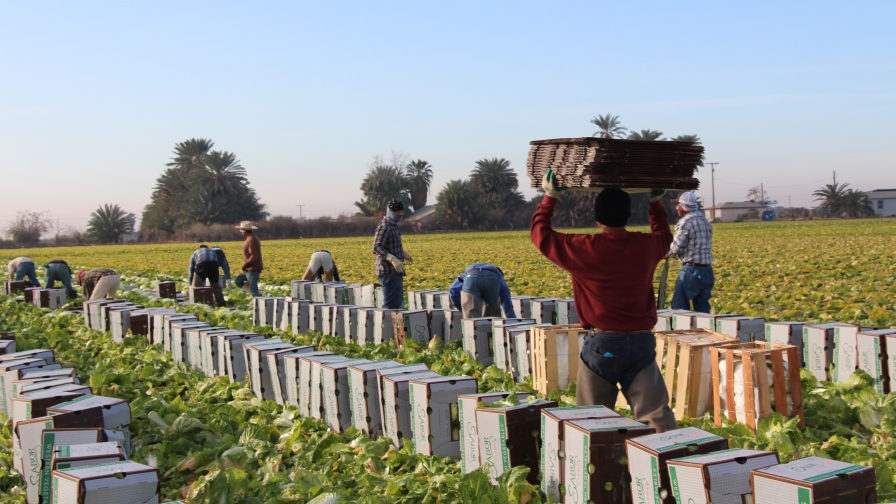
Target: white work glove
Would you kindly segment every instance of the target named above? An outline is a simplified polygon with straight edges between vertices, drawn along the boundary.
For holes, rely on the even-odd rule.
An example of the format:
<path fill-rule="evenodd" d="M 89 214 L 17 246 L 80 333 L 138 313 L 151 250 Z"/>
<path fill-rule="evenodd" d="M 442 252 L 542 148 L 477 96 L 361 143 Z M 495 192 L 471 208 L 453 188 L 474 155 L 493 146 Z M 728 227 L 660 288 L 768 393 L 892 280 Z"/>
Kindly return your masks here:
<path fill-rule="evenodd" d="M 408 264 L 413 264 L 413 259 L 409 253 L 405 250 L 403 248 L 402 253 L 403 251 L 404 262 Z"/>
<path fill-rule="evenodd" d="M 232 283 L 230 279 L 225 279 L 225 287 L 229 289 L 232 288 Z"/>
<path fill-rule="evenodd" d="M 401 274 L 405 273 L 405 268 L 403 262 L 393 255 L 391 254 L 387 254 L 386 259 L 390 262 L 397 273 Z"/>
<path fill-rule="evenodd" d="M 543 176 L 542 184 L 542 188 L 547 196 L 555 199 L 559 198 L 561 192 L 567 190 L 567 188 L 558 187 L 555 173 L 550 169 L 548 169 Z"/>

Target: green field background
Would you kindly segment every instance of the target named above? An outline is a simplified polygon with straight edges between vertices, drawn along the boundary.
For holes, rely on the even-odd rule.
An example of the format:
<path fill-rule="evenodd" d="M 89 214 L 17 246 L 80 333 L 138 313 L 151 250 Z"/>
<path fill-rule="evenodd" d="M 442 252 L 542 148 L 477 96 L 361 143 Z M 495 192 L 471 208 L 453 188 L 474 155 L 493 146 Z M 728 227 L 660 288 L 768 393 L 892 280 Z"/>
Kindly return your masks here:
<path fill-rule="evenodd" d="M 896 326 L 896 219 L 845 220 L 714 224 L 714 262 L 716 282 L 712 303 L 714 312 L 762 316 L 771 320 L 822 321 L 842 321 L 877 327 Z M 406 234 L 403 238 L 405 247 L 416 261 L 408 267 L 406 289 L 447 288 L 469 263 L 486 262 L 502 267 L 513 294 L 572 297 L 569 275 L 545 259 L 531 244 L 528 231 L 433 234 Z M 199 244 L 136 244 L 126 245 L 0 250 L 0 260 L 7 261 L 22 254 L 38 262 L 38 274 L 42 279 L 44 262 L 61 257 L 76 267 L 106 267 L 150 277 L 161 274 L 182 278 L 186 276 L 190 254 Z M 372 237 L 265 241 L 263 228 L 260 232 L 265 266 L 262 283 L 283 285 L 303 274 L 310 254 L 322 248 L 333 252 L 344 281 L 374 283 Z M 215 243 L 225 249 L 233 270 L 238 270 L 241 262 L 241 241 Z M 669 300 L 679 267 L 674 260 L 670 269 Z M 595 232 L 595 229 L 565 230 L 563 232 Z"/>

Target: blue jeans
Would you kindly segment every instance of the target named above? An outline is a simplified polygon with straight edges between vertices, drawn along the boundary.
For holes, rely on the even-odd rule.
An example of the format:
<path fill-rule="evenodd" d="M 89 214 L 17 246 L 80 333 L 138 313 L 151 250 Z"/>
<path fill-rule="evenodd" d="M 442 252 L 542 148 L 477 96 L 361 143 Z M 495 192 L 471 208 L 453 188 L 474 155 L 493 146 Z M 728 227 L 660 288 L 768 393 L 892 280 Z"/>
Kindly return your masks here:
<path fill-rule="evenodd" d="M 586 336 L 581 354 L 582 361 L 596 374 L 611 384 L 620 384 L 622 391 L 627 391 L 639 372 L 655 362 L 656 354 L 656 340 L 652 332 L 633 333 L 609 335 L 597 334 L 590 334 Z"/>
<path fill-rule="evenodd" d="M 462 291 L 470 294 L 480 299 L 487 305 L 493 305 L 499 301 L 502 283 L 502 277 L 498 272 L 487 270 L 473 269 L 467 273 L 463 285 Z"/>
<path fill-rule="evenodd" d="M 73 289 L 71 281 L 71 271 L 69 267 L 64 264 L 58 263 L 46 265 L 46 271 L 45 284 L 48 289 L 54 288 L 57 280 L 65 287 L 69 299 L 77 296 L 77 292 Z"/>
<path fill-rule="evenodd" d="M 246 277 L 248 284 L 249 291 L 252 296 L 256 297 L 260 296 L 258 288 L 258 284 L 260 277 L 260 272 L 256 272 L 246 271 L 244 273 Z"/>
<path fill-rule="evenodd" d="M 703 313 L 710 313 L 710 306 L 709 302 L 714 284 L 714 275 L 712 267 L 696 267 L 692 265 L 683 265 L 676 282 L 675 288 L 671 305 L 672 309 L 690 310 Z M 690 305 L 693 300 L 693 309 Z"/>
<path fill-rule="evenodd" d="M 28 262 L 26 263 L 20 263 L 18 266 L 15 280 L 20 281 L 27 277 L 30 282 L 32 287 L 40 287 L 40 283 L 36 276 L 35 264 L 32 262 Z"/>
<path fill-rule="evenodd" d="M 388 273 L 377 278 L 383 289 L 384 303 L 383 307 L 387 309 L 393 309 L 402 310 L 404 307 L 403 280 L 403 276 L 396 273 Z"/>

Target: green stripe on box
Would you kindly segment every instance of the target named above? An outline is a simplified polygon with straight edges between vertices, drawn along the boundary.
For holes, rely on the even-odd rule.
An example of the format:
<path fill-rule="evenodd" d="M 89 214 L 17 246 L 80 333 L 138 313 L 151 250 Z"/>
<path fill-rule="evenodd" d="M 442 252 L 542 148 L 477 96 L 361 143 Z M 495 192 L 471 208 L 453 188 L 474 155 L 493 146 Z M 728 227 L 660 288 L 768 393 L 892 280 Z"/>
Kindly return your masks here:
<path fill-rule="evenodd" d="M 651 455 L 651 465 L 653 485 L 654 501 L 655 503 L 659 504 L 663 503 L 659 495 L 659 482 L 660 482 L 657 457 Z"/>
<path fill-rule="evenodd" d="M 50 491 L 52 479 L 52 472 L 50 466 L 55 440 L 55 433 L 49 433 L 45 432 L 42 437 L 42 461 L 41 478 L 39 484 L 39 490 L 42 502 L 50 502 Z"/>
<path fill-rule="evenodd" d="M 590 480 L 589 466 L 590 462 L 589 453 L 590 441 L 589 437 L 586 433 L 583 437 L 583 460 L 582 464 L 583 486 L 583 495 L 587 502 L 590 502 L 589 484 Z"/>
<path fill-rule="evenodd" d="M 810 493 L 810 489 L 801 487 L 798 490 L 798 504 L 812 504 Z"/>
<path fill-rule="evenodd" d="M 865 466 L 856 465 L 852 465 L 844 468 L 815 476 L 808 478 L 802 481 L 814 483 L 835 477 L 839 474 L 847 474 L 852 473 L 866 469 Z"/>
<path fill-rule="evenodd" d="M 881 366 L 880 351 L 880 342 L 879 338 L 874 338 L 874 354 L 876 373 L 876 388 L 878 393 L 883 393 L 883 379 Z"/>
<path fill-rule="evenodd" d="M 683 447 L 688 446 L 694 444 L 698 444 L 710 441 L 724 439 L 718 436 L 713 435 L 711 436 L 702 438 L 690 441 L 686 443 L 677 443 L 664 447 L 655 449 L 659 453 L 660 453 Z"/>
<path fill-rule="evenodd" d="M 505 415 L 499 415 L 499 424 L 502 464 L 503 466 L 502 473 L 510 469 L 509 454 L 506 441 L 507 441 L 506 422 Z"/>
<path fill-rule="evenodd" d="M 675 500 L 679 503 L 683 502 L 681 498 L 678 479 L 677 480 L 677 476 L 676 467 L 669 465 L 670 479 L 673 493 Z"/>
<path fill-rule="evenodd" d="M 809 339 L 808 337 L 809 333 L 809 329 L 805 326 L 803 329 L 803 359 L 805 363 L 809 363 Z"/>

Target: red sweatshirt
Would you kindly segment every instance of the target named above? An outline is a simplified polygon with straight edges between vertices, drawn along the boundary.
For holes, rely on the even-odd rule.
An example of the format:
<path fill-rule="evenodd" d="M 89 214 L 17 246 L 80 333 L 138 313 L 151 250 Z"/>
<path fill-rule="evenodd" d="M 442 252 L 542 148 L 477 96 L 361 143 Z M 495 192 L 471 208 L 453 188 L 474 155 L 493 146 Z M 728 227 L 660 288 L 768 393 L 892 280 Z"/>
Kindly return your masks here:
<path fill-rule="evenodd" d="M 660 202 L 649 203 L 651 234 L 636 232 L 588 234 L 565 234 L 554 231 L 551 226 L 551 220 L 557 200 L 546 195 L 533 216 L 531 223 L 531 240 L 541 253 L 571 275 L 577 316 L 585 328 L 597 327 L 604 330 L 632 332 L 652 329 L 656 324 L 657 318 L 653 279 L 658 262 L 668 254 L 673 237 L 669 227 L 667 213 Z"/>

